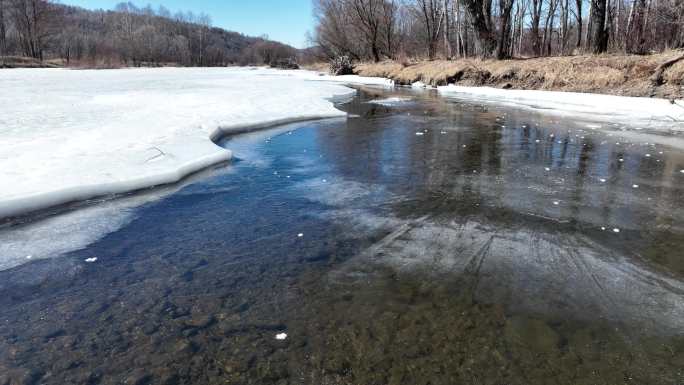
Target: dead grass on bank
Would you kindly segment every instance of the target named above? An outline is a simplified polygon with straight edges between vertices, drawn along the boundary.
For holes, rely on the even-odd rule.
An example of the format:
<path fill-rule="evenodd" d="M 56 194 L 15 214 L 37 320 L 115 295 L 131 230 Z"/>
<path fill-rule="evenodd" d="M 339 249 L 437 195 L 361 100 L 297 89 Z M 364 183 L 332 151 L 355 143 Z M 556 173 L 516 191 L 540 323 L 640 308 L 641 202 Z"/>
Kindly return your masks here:
<path fill-rule="evenodd" d="M 0 56 L 0 68 L 56 68 L 63 67 L 65 63 L 62 59 L 54 59 L 41 61 L 37 59 L 27 57 L 15 56 Z"/>
<path fill-rule="evenodd" d="M 587 92 L 629 96 L 641 96 L 675 98 L 683 98 L 682 88 L 684 84 L 684 61 L 680 61 L 665 71 L 662 85 L 654 87 L 650 80 L 658 65 L 672 58 L 682 55 L 682 51 L 672 51 L 664 53 L 646 56 L 630 55 L 593 55 L 503 60 L 504 61 L 472 59 L 423 61 L 404 64 L 392 61 L 358 64 L 355 69 L 357 73 L 362 76 L 390 78 L 399 84 L 406 85 L 419 81 L 434 86 L 453 84 L 469 86 L 488 86 L 502 88 Z"/>

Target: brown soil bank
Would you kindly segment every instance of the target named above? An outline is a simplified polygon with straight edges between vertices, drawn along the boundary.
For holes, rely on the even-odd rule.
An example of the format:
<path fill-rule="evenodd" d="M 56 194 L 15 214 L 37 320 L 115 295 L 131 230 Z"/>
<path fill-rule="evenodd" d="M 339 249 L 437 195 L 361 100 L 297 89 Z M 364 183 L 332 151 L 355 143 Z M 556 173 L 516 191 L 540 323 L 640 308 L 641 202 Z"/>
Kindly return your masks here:
<path fill-rule="evenodd" d="M 682 56 L 682 51 L 672 51 L 648 56 L 626 55 L 577 56 L 569 57 L 552 57 L 496 61 L 492 60 L 466 59 L 447 61 L 425 61 L 405 64 L 389 61 L 378 63 L 361 63 L 354 68 L 358 75 L 372 77 L 383 77 L 393 79 L 397 84 L 406 85 L 419 81 L 434 86 L 453 84 L 467 86 L 487 86 L 501 88 L 586 92 L 630 96 L 658 97 L 675 99 L 684 97 L 684 59 L 667 66 L 661 66 L 674 58 Z M 654 81 L 654 77 L 658 77 L 660 71 L 659 81 Z"/>

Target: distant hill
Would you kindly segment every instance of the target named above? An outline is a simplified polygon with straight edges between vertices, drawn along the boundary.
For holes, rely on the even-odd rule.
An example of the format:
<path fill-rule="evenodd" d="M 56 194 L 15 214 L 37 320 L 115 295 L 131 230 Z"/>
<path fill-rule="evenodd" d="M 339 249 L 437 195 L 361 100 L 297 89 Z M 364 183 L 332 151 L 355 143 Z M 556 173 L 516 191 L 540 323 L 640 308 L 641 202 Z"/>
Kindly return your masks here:
<path fill-rule="evenodd" d="M 104 67 L 176 65 L 187 66 L 221 66 L 235 64 L 269 64 L 296 57 L 299 51 L 288 45 L 258 37 L 253 37 L 211 26 L 209 16 L 189 13 L 172 14 L 164 8 L 154 9 L 150 7 L 140 8 L 130 3 L 121 3 L 113 10 L 91 10 L 49 2 L 44 0 L 33 2 L 9 2 L 0 0 L 0 56 L 26 56 L 42 61 L 60 59 L 67 65 Z M 19 17 L 20 12 L 12 7 L 20 3 L 29 3 L 29 13 L 35 16 L 28 19 Z"/>

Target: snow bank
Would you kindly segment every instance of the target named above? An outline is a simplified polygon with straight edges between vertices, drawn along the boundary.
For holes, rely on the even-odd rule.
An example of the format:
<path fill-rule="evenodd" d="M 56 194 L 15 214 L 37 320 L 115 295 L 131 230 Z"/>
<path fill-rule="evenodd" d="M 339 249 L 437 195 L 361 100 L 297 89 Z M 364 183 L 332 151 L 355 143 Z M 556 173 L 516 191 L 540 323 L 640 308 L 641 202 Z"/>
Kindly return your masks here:
<path fill-rule="evenodd" d="M 97 71 L 77 71 L 54 69 L 0 70 L 0 219 L 70 202 L 108 194 L 122 193 L 177 181 L 189 174 L 231 158 L 231 153 L 212 142 L 224 134 L 302 120 L 340 116 L 345 114 L 333 107 L 332 100 L 352 97 L 355 90 L 330 82 L 392 85 L 385 79 L 321 76 L 309 71 L 279 71 L 260 68 L 165 68 L 161 69 L 132 69 Z"/>
<path fill-rule="evenodd" d="M 673 126 L 680 125 L 679 129 L 684 129 L 681 124 L 684 120 L 684 101 L 679 100 L 674 104 L 665 99 L 634 97 L 629 97 L 584 93 L 523 90 L 509 90 L 486 87 L 468 87 L 450 85 L 438 87 L 438 92 L 444 96 L 461 97 L 465 99 L 500 103 L 535 109 L 541 109 L 545 112 L 566 115 L 598 121 L 608 121 L 616 123 L 635 125 L 643 125 L 646 129 L 661 126 Z"/>

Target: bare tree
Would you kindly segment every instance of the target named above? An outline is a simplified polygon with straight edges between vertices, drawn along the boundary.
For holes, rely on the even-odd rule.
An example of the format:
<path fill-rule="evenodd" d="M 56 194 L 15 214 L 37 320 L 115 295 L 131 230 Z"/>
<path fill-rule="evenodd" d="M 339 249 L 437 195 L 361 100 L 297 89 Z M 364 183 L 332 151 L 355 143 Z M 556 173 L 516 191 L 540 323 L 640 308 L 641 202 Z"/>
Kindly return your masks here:
<path fill-rule="evenodd" d="M 7 38 L 7 34 L 5 18 L 5 0 L 0 0 L 0 57 L 5 56 L 7 49 L 6 44 Z"/>
<path fill-rule="evenodd" d="M 560 18 L 559 32 L 558 36 L 559 44 L 559 50 L 561 54 L 565 54 L 567 50 L 567 45 L 569 33 L 569 7 L 570 5 L 568 0 L 560 0 L 561 13 Z"/>
<path fill-rule="evenodd" d="M 510 57 L 510 46 L 511 24 L 511 18 L 514 1 L 512 0 L 499 0 L 499 27 L 496 52 L 495 56 L 498 59 L 502 59 Z"/>
<path fill-rule="evenodd" d="M 209 15 L 202 13 L 197 17 L 196 22 L 199 43 L 198 50 L 198 63 L 201 67 L 205 65 L 205 52 L 207 44 L 207 39 L 208 31 L 211 25 L 211 19 Z"/>
<path fill-rule="evenodd" d="M 577 29 L 576 48 L 578 49 L 581 47 L 582 43 L 582 29 L 583 23 L 582 12 L 582 8 L 583 0 L 575 0 L 575 13 L 577 24 Z"/>
<path fill-rule="evenodd" d="M 646 9 L 646 0 L 634 0 L 632 4 L 627 27 L 627 32 L 629 37 L 626 41 L 626 51 L 633 53 L 645 53 L 646 49 L 646 44 L 644 31 L 645 27 Z"/>
<path fill-rule="evenodd" d="M 468 12 L 470 22 L 475 34 L 475 41 L 477 46 L 477 50 L 479 54 L 485 57 L 490 57 L 494 53 L 497 44 L 492 26 L 491 13 L 491 0 L 461 0 Z"/>
<path fill-rule="evenodd" d="M 371 51 L 372 57 L 375 62 L 380 61 L 380 48 L 379 44 L 381 29 L 383 5 L 383 0 L 347 0 L 347 5 L 351 11 L 351 20 L 360 32 Z"/>
<path fill-rule="evenodd" d="M 440 0 L 418 0 L 417 3 L 418 11 L 421 16 L 425 30 L 428 56 L 430 60 L 434 59 L 436 55 L 440 36 L 445 16 L 445 11 Z"/>
<path fill-rule="evenodd" d="M 332 58 L 336 56 L 348 55 L 355 60 L 360 60 L 364 56 L 362 48 L 358 47 L 358 42 L 355 38 L 354 32 L 350 29 L 349 16 L 346 12 L 345 3 L 333 0 L 317 0 L 314 4 L 314 15 L 317 20 L 317 24 L 314 39 L 316 43 L 327 57 Z"/>
<path fill-rule="evenodd" d="M 543 0 L 532 0 L 531 28 L 532 41 L 533 49 L 534 54 L 538 56 L 542 54 L 541 49 L 542 48 L 540 32 L 540 26 Z"/>
<path fill-rule="evenodd" d="M 554 32 L 553 26 L 556 13 L 557 7 L 559 0 L 548 0 L 547 16 L 544 23 L 544 27 L 542 43 L 542 54 L 544 49 L 546 49 L 546 54 L 550 56 L 552 49 L 551 45 L 552 43 L 552 36 Z"/>
<path fill-rule="evenodd" d="M 447 60 L 451 59 L 452 55 L 451 39 L 450 35 L 451 29 L 451 20 L 450 16 L 452 12 L 450 9 L 450 0 L 443 0 L 444 18 L 444 50 L 445 56 Z"/>
<path fill-rule="evenodd" d="M 10 0 L 10 9 L 15 27 L 20 37 L 20 42 L 26 56 L 42 60 L 43 58 L 43 48 L 44 42 L 49 34 L 50 3 L 45 0 Z"/>
<path fill-rule="evenodd" d="M 593 53 L 602 53 L 607 51 L 608 45 L 608 29 L 606 28 L 607 24 L 607 0 L 591 0 L 591 6 L 589 26 L 589 32 L 590 36 L 588 40 L 588 43 Z"/>
<path fill-rule="evenodd" d="M 387 56 L 394 59 L 396 48 L 395 40 L 397 7 L 395 0 L 391 0 L 387 1 L 382 1 L 383 11 L 382 15 L 383 21 L 381 25 L 385 39 L 385 47 Z"/>

